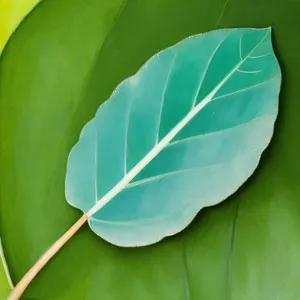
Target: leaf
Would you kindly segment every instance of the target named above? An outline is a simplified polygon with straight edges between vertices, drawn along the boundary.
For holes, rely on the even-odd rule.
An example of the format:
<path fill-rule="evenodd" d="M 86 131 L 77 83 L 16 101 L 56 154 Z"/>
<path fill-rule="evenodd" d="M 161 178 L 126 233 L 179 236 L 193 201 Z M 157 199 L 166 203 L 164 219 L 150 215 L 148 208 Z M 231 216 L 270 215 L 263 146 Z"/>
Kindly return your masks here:
<path fill-rule="evenodd" d="M 23 18 L 28 12 L 36 4 L 37 0 L 18 1 L 4 0 L 0 0 L 0 55 L 8 39 L 17 26 Z M 1 243 L 1 238 L 0 241 L 0 299 L 6 298 L 10 292 L 12 284 L 9 277 L 9 274 L 5 274 L 9 271 L 6 269 L 6 264 L 4 256 L 4 252 Z"/>
<path fill-rule="evenodd" d="M 13 32 L 22 20 L 32 9 L 38 2 L 40 0 L 0 0 L 0 55 L 7 41 Z"/>
<path fill-rule="evenodd" d="M 220 30 L 188 38 L 175 46 L 161 52 L 150 59 L 137 74 L 121 83 L 106 103 L 100 107 L 94 119 L 84 127 L 79 142 L 72 150 L 69 157 L 66 182 L 66 198 L 70 204 L 83 210 L 89 218 L 89 225 L 93 231 L 108 241 L 120 246 L 140 246 L 154 243 L 185 228 L 203 207 L 214 205 L 229 197 L 252 173 L 256 167 L 262 152 L 270 141 L 278 109 L 278 99 L 281 77 L 279 67 L 271 46 L 271 29 L 262 30 L 248 29 Z"/>
<path fill-rule="evenodd" d="M 259 169 L 241 189 L 222 204 L 202 210 L 191 225 L 181 233 L 148 247 L 117 248 L 94 235 L 88 227 L 79 232 L 47 266 L 32 283 L 26 293 L 24 299 L 45 300 L 75 300 L 79 299 L 182 300 L 190 299 L 221 300 L 275 300 L 294 300 L 300 297 L 300 242 L 299 159 L 300 143 L 298 137 L 300 103 L 299 94 L 300 46 L 296 38 L 300 35 L 298 23 L 300 8 L 296 1 L 271 1 L 230 0 L 223 11 L 224 0 L 199 1 L 195 0 L 159 0 L 145 1 L 129 0 L 115 19 L 122 3 L 113 1 L 85 0 L 44 0 L 22 24 L 8 44 L 0 65 L 0 145 L 1 175 L 0 223 L 1 233 L 5 242 L 6 257 L 14 282 L 18 281 L 47 248 L 81 216 L 65 202 L 64 184 L 68 154 L 75 143 L 82 128 L 94 115 L 100 104 L 107 99 L 117 84 L 137 71 L 152 55 L 190 35 L 213 30 L 221 14 L 220 27 L 266 27 L 271 25 L 275 50 L 281 65 L 284 79 L 280 95 L 280 111 L 271 145 L 264 153 Z M 88 67 L 93 70 L 86 76 Z"/>

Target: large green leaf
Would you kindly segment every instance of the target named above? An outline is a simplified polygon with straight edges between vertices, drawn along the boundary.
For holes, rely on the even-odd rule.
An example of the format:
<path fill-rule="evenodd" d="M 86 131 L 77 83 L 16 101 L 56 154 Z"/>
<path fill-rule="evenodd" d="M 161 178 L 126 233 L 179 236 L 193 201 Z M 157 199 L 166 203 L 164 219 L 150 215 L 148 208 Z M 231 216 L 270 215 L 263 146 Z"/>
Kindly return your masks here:
<path fill-rule="evenodd" d="M 106 103 L 99 108 L 95 117 L 83 128 L 79 141 L 71 151 L 68 161 L 66 184 L 66 197 L 69 203 L 85 212 L 92 230 L 105 239 L 119 246 L 139 246 L 152 244 L 167 236 L 173 235 L 185 228 L 202 208 L 218 204 L 232 194 L 246 181 L 256 168 L 262 152 L 269 144 L 278 110 L 278 99 L 281 77 L 280 70 L 272 48 L 270 28 L 262 29 L 223 29 L 191 37 L 155 55 L 134 75 L 120 84 Z"/>
<path fill-rule="evenodd" d="M 32 8 L 36 4 L 37 0 L 21 0 L 16 1 L 6 0 L 0 0 L 0 56 L 4 47 L 4 46 L 12 33 L 23 18 Z M 0 299 L 6 299 L 10 292 L 12 284 L 7 276 L 6 263 L 2 247 L 1 238 L 0 239 Z"/>
<path fill-rule="evenodd" d="M 300 211 L 298 178 L 300 169 L 298 129 L 300 122 L 298 115 L 300 88 L 299 84 L 300 50 L 298 17 L 300 12 L 299 2 L 293 1 L 278 1 L 229 0 L 223 9 L 223 0 L 159 0 L 147 1 L 129 0 L 125 3 L 108 0 L 44 0 L 22 24 L 6 48 L 0 66 L 1 173 L 6 175 L 1 177 L 0 226 L 8 262 L 14 281 L 18 280 L 38 258 L 81 214 L 69 207 L 64 198 L 64 183 L 67 155 L 78 138 L 81 128 L 95 113 L 98 106 L 105 100 L 120 81 L 133 74 L 153 54 L 192 34 L 209 31 L 216 26 L 229 27 L 265 27 L 272 25 L 276 49 L 283 69 L 283 86 L 280 99 L 281 109 L 272 144 L 265 154 L 256 175 L 233 197 L 221 205 L 202 211 L 189 228 L 180 234 L 152 246 L 133 249 L 121 249 L 108 244 L 95 235 L 87 228 L 82 229 L 47 266 L 35 280 L 26 292 L 28 299 L 48 300 L 77 299 L 146 299 L 179 299 L 232 300 L 275 299 L 294 300 L 300 296 Z"/>

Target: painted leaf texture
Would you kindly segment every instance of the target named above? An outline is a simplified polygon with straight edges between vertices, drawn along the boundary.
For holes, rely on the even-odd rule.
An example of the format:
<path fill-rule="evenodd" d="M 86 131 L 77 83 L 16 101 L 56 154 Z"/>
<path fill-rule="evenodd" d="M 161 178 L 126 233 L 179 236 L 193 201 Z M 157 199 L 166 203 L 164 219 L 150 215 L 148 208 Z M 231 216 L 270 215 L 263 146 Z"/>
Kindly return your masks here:
<path fill-rule="evenodd" d="M 22 20 L 32 9 L 38 2 L 38 0 L 1 0 L 0 3 L 0 52 L 2 52 L 4 46 L 11 35 L 18 25 Z"/>
<path fill-rule="evenodd" d="M 139 246 L 154 243 L 166 236 L 172 235 L 180 231 L 188 225 L 201 208 L 217 204 L 236 191 L 239 186 L 249 177 L 256 167 L 262 152 L 270 141 L 278 109 L 278 99 L 281 77 L 278 63 L 272 49 L 271 38 L 271 28 L 261 30 L 251 29 L 240 29 L 220 30 L 188 38 L 176 45 L 155 55 L 133 76 L 120 84 L 107 102 L 100 107 L 94 119 L 85 126 L 81 134 L 80 140 L 72 150 L 69 158 L 66 182 L 66 194 L 68 202 L 87 213 L 92 230 L 110 242 L 122 246 Z"/>
<path fill-rule="evenodd" d="M 37 0 L 25 0 L 18 1 L 4 0 L 0 0 L 0 57 L 4 46 L 12 33 L 16 28 L 23 18 L 32 8 L 37 2 Z M 11 291 L 11 287 L 6 274 L 4 266 L 5 264 L 4 254 L 2 249 L 1 236 L 0 239 L 0 299 L 6 299 Z"/>
<path fill-rule="evenodd" d="M 203 209 L 186 229 L 180 233 L 149 246 L 129 248 L 117 247 L 96 236 L 87 226 L 81 229 L 36 278 L 25 292 L 23 300 L 117 300 L 121 299 L 142 300 L 294 300 L 300 298 L 300 184 L 300 159 L 299 119 L 300 103 L 300 61 L 299 24 L 300 6 L 298 0 L 228 0 L 154 0 L 150 1 L 130 0 L 42 0 L 15 32 L 5 48 L 0 61 L 0 232 L 10 273 L 14 282 L 18 282 L 45 250 L 81 216 L 82 212 L 71 207 L 65 200 L 65 183 L 67 158 L 85 124 L 94 117 L 99 106 L 108 99 L 118 84 L 135 73 L 154 54 L 175 44 L 189 36 L 219 28 L 265 28 L 271 25 L 273 46 L 282 71 L 279 111 L 271 144 L 263 153 L 257 172 L 234 194 L 218 205 Z"/>

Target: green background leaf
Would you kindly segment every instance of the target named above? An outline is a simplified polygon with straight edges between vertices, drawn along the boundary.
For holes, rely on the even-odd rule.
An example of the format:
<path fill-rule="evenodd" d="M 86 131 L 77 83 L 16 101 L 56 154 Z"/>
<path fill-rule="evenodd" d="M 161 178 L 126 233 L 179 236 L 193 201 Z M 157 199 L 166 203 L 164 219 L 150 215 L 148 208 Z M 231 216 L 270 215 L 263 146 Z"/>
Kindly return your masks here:
<path fill-rule="evenodd" d="M 105 101 L 118 83 L 135 72 L 153 54 L 192 34 L 208 31 L 217 27 L 272 27 L 276 53 L 283 69 L 283 83 L 280 101 L 280 112 L 271 146 L 265 153 L 258 171 L 240 191 L 221 205 L 202 211 L 190 227 L 180 234 L 152 246 L 134 249 L 121 249 L 108 244 L 95 235 L 86 227 L 79 232 L 37 277 L 26 292 L 25 298 L 38 300 L 87 299 L 133 299 L 158 300 L 162 299 L 249 300 L 295 300 L 300 297 L 300 198 L 299 173 L 300 167 L 298 129 L 300 125 L 299 110 L 299 94 L 300 47 L 298 18 L 300 11 L 299 1 L 293 0 L 281 1 L 253 0 L 213 0 L 209 1 L 189 0 L 118 1 L 104 0 L 44 0 L 21 25 L 4 51 L 0 66 L 1 173 L 6 175 L 1 177 L 0 226 L 8 262 L 14 281 L 18 280 L 50 245 L 80 216 L 80 212 L 69 207 L 64 198 L 64 183 L 68 153 L 77 140 L 81 128 L 94 114 L 101 102 Z"/>
<path fill-rule="evenodd" d="M 37 0 L 0 0 L 0 55 L 1 55 L 3 48 L 12 33 L 16 28 L 25 15 L 28 13 L 37 2 Z M 3 262 L 0 257 L 0 299 L 3 299 L 7 297 L 11 289 L 6 276 L 3 266 Z M 0 252 L 2 246 L 0 242 Z"/>
<path fill-rule="evenodd" d="M 32 9 L 38 2 L 40 0 L 0 0 L 0 51 L 1 53 L 7 41 L 13 32 L 23 19 Z"/>

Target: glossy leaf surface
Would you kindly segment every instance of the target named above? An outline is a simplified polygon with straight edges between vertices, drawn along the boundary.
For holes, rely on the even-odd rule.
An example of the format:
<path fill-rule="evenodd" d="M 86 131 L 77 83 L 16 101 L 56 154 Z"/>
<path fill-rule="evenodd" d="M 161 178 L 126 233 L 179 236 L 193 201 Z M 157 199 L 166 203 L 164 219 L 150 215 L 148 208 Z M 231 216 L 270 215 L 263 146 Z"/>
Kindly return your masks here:
<path fill-rule="evenodd" d="M 38 1 L 36 0 L 0 0 L 0 56 L 3 49 L 8 39 L 27 13 L 33 8 Z M 11 289 L 5 272 L 4 267 L 5 262 L 1 260 L 0 256 L 0 299 L 5 299 L 9 294 Z M 1 239 L 0 237 L 0 251 L 2 251 L 4 257 L 4 251 L 3 253 Z M 1 235 L 1 228 L 0 233 Z"/>
<path fill-rule="evenodd" d="M 197 0 L 161 0 L 145 1 L 129 0 L 122 6 L 123 2 L 91 0 L 44 0 L 20 27 L 5 49 L 0 65 L 0 131 L 1 175 L 0 214 L 0 227 L 9 267 L 14 281 L 18 281 L 43 252 L 83 214 L 69 206 L 65 199 L 65 186 L 66 164 L 69 152 L 78 139 L 81 129 L 95 114 L 100 104 L 107 99 L 120 82 L 133 74 L 154 54 L 191 35 L 212 30 L 216 27 L 272 27 L 273 43 L 282 68 L 283 82 L 280 97 L 280 111 L 271 145 L 265 152 L 258 170 L 239 191 L 222 204 L 201 211 L 193 223 L 181 233 L 154 245 L 132 249 L 118 248 L 103 241 L 87 227 L 82 229 L 47 266 L 32 283 L 24 296 L 26 300 L 53 300 L 96 299 L 115 300 L 124 299 L 139 300 L 200 299 L 211 300 L 296 299 L 300 297 L 300 241 L 299 237 L 300 219 L 299 154 L 300 150 L 299 129 L 300 92 L 299 77 L 300 64 L 299 21 L 300 8 L 297 0 L 275 1 L 230 0 L 223 9 L 224 0 L 201 1 Z"/>
<path fill-rule="evenodd" d="M 225 199 L 236 190 L 249 177 L 256 167 L 262 152 L 270 141 L 278 109 L 278 99 L 281 77 L 279 67 L 272 49 L 270 28 L 260 30 L 252 29 L 219 30 L 189 38 L 151 58 L 135 75 L 120 84 L 106 103 L 100 106 L 94 119 L 86 125 L 81 134 L 80 140 L 71 152 L 68 163 L 66 186 L 66 195 L 69 203 L 83 210 L 89 217 L 89 224 L 93 231 L 114 244 L 122 246 L 138 246 L 152 244 L 167 236 L 175 234 L 185 228 L 203 207 L 214 205 Z"/>

